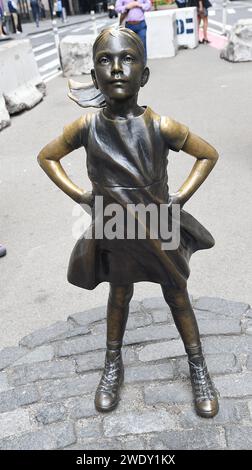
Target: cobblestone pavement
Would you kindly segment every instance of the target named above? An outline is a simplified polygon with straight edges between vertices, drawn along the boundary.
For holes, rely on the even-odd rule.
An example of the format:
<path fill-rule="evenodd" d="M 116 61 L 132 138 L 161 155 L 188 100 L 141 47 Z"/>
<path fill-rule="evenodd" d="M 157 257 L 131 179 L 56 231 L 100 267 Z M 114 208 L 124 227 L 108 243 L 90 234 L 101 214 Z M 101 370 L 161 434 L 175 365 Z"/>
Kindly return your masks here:
<path fill-rule="evenodd" d="M 133 300 L 125 338 L 124 361 L 126 366 L 125 381 L 118 409 L 108 414 L 100 414 L 95 410 L 93 402 L 95 390 L 103 367 L 105 342 L 105 307 L 74 314 L 64 322 L 58 322 L 51 326 L 34 332 L 21 340 L 19 346 L 0 350 L 0 449 L 157 449 L 252 449 L 252 443 L 252 311 L 248 305 L 217 298 L 192 299 L 198 320 L 208 366 L 220 395 L 220 412 L 213 420 L 198 417 L 193 410 L 187 363 L 182 344 L 167 306 L 161 298 L 146 299 L 139 303 Z"/>

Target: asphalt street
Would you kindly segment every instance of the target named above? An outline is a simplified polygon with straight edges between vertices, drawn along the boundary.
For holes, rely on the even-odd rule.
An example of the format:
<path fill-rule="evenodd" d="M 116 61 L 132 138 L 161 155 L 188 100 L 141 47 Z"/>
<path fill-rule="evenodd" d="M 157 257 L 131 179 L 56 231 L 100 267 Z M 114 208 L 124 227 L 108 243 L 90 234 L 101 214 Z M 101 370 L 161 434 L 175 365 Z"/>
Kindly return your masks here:
<path fill-rule="evenodd" d="M 205 184 L 186 205 L 186 209 L 208 228 L 216 239 L 216 245 L 213 249 L 195 254 L 191 261 L 191 276 L 189 280 L 189 292 L 197 297 L 204 296 L 222 297 L 251 304 L 251 219 L 249 205 L 251 194 L 251 173 L 252 69 L 250 63 L 231 64 L 220 59 L 218 50 L 207 46 L 201 46 L 194 50 L 182 50 L 172 59 L 150 61 L 151 77 L 149 84 L 142 90 L 139 100 L 140 104 L 147 104 L 160 114 L 166 114 L 188 125 L 195 132 L 213 144 L 220 153 L 219 162 Z M 73 229 L 79 222 L 78 207 L 55 187 L 43 173 L 37 163 L 36 157 L 42 147 L 61 132 L 63 126 L 77 118 L 83 111 L 67 98 L 67 80 L 58 76 L 47 84 L 47 95 L 43 102 L 30 111 L 14 117 L 11 126 L 0 133 L 1 163 L 0 183 L 1 205 L 1 242 L 7 245 L 8 255 L 0 260 L 0 311 L 1 319 L 0 342 L 1 347 L 17 344 L 20 338 L 36 329 L 49 325 L 79 311 L 105 304 L 108 290 L 107 284 L 101 284 L 93 291 L 84 291 L 68 284 L 66 278 L 68 260 L 74 243 Z M 193 160 L 182 153 L 171 154 L 169 166 L 170 188 L 172 192 L 177 189 L 192 167 Z M 82 149 L 64 159 L 64 166 L 70 177 L 82 187 L 90 188 L 85 165 L 85 155 Z M 161 295 L 159 285 L 148 283 L 137 283 L 135 287 L 134 300 Z M 80 77 L 84 81 L 88 81 L 90 77 Z"/>

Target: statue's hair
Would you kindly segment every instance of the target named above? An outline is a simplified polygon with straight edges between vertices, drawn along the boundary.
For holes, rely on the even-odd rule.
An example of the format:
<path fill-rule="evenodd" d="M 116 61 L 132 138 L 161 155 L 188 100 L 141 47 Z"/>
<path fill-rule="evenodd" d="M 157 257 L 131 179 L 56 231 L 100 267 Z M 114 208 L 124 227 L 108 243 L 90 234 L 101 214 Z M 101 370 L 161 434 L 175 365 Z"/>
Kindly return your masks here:
<path fill-rule="evenodd" d="M 94 60 L 97 49 L 101 42 L 108 38 L 109 36 L 116 37 L 125 37 L 132 42 L 134 46 L 138 51 L 140 54 L 144 64 L 145 64 L 146 60 L 145 59 L 145 53 L 143 44 L 139 36 L 131 30 L 127 28 L 121 26 L 117 28 L 113 27 L 110 27 L 103 30 L 101 32 L 97 37 L 93 45 L 93 58 Z"/>

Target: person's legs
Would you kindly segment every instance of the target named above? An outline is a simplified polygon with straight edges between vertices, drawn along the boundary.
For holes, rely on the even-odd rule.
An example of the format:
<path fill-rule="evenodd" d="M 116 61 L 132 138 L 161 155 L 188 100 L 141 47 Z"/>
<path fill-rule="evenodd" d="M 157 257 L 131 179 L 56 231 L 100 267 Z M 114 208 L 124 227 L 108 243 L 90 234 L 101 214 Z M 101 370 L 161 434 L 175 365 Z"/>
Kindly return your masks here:
<path fill-rule="evenodd" d="M 124 376 L 124 370 L 121 355 L 121 348 L 129 311 L 129 304 L 133 294 L 133 284 L 122 286 L 117 286 L 110 283 L 110 290 L 107 308 L 107 348 L 105 362 L 105 367 L 95 395 L 95 406 L 98 411 L 109 411 L 115 408 L 119 401 L 119 392 Z"/>
<path fill-rule="evenodd" d="M 127 22 L 126 21 L 125 27 L 126 27 L 134 32 L 139 36 L 143 43 L 145 52 L 145 60 L 147 60 L 147 55 L 146 36 L 146 32 L 147 28 L 146 23 L 143 19 L 139 24 L 131 24 Z"/>
<path fill-rule="evenodd" d="M 165 300 L 169 306 L 175 323 L 184 344 L 185 349 L 188 356 L 191 379 L 195 402 L 196 412 L 203 417 L 212 417 L 216 415 L 218 411 L 218 403 L 217 396 L 206 366 L 202 351 L 198 326 L 190 301 L 187 290 L 175 290 L 163 285 L 162 289 Z"/>
<path fill-rule="evenodd" d="M 205 42 L 209 42 L 208 39 L 207 33 L 208 25 L 208 16 L 204 16 L 203 19 L 203 34 L 204 40 Z"/>

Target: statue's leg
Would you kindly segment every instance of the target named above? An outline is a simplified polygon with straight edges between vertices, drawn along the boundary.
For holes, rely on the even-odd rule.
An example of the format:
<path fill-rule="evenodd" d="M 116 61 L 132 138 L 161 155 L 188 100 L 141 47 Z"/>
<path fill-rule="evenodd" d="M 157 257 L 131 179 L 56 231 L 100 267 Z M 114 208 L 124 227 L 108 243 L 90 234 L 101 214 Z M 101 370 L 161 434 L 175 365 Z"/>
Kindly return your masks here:
<path fill-rule="evenodd" d="M 218 412 L 218 401 L 216 391 L 209 375 L 202 351 L 198 326 L 188 294 L 187 290 L 173 290 L 164 285 L 162 287 L 164 297 L 171 310 L 174 321 L 183 341 L 186 352 L 187 352 L 191 379 L 195 402 L 196 413 L 203 417 L 214 417 Z"/>
<path fill-rule="evenodd" d="M 119 401 L 119 393 L 124 377 L 124 371 L 121 353 L 121 349 L 129 311 L 129 304 L 133 294 L 133 284 L 118 286 L 110 283 L 110 290 L 107 308 L 107 348 L 105 360 L 105 365 L 102 376 L 95 395 L 95 406 L 98 411 L 110 411 L 116 407 Z"/>

